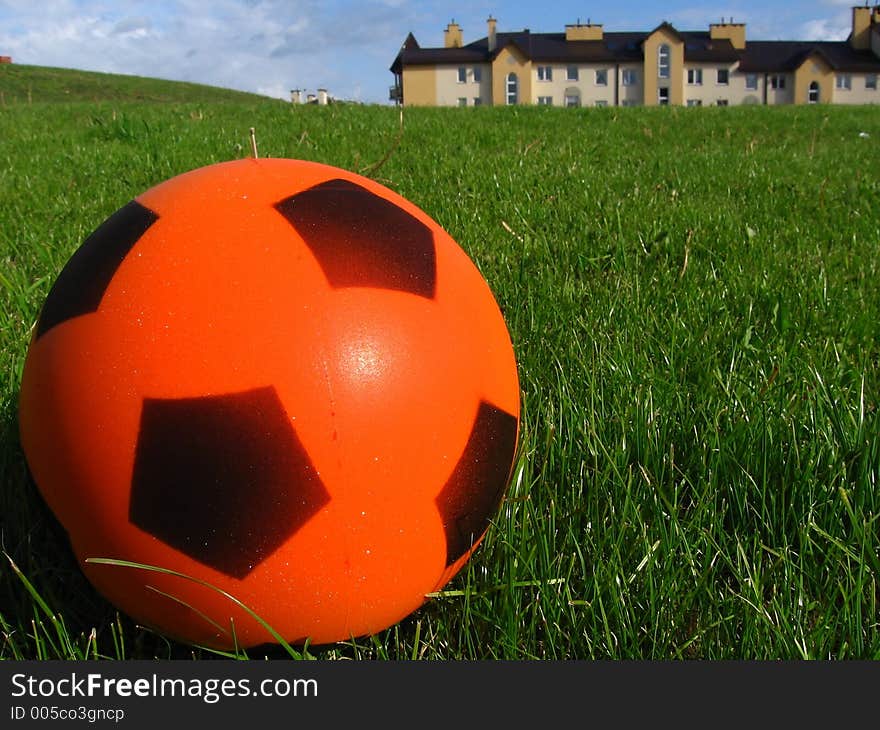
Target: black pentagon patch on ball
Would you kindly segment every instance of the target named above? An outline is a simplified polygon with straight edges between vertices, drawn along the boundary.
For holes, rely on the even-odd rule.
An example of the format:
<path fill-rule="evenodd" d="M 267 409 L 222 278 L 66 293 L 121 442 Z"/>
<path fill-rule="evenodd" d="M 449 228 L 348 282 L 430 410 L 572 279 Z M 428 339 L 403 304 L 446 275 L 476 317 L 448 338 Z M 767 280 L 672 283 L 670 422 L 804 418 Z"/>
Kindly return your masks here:
<path fill-rule="evenodd" d="M 329 502 L 330 497 L 291 424 L 274 388 L 265 387 L 239 393 L 183 399 L 144 399 L 133 474 L 129 518 L 133 524 L 194 559 L 232 577 L 242 579 Z"/>
<path fill-rule="evenodd" d="M 319 263 L 330 285 L 335 288 L 352 287 L 373 287 L 402 291 L 428 298 L 434 298 L 436 285 L 436 254 L 432 232 L 426 225 L 398 206 L 355 183 L 341 179 L 332 179 L 276 203 L 275 207 L 299 233 Z"/>
<path fill-rule="evenodd" d="M 131 201 L 107 218 L 83 243 L 68 261 L 51 289 L 42 309 L 36 329 L 36 338 L 40 337 L 53 327 L 75 317 L 97 311 L 106 289 L 122 261 L 141 237 L 158 219 L 158 215 L 135 201 Z"/>
<path fill-rule="evenodd" d="M 452 474 L 435 500 L 444 526 L 447 546 L 447 568 L 465 554 L 486 529 L 500 503 L 508 483 L 516 446 L 518 422 L 516 417 L 484 401 L 480 404 L 467 444 Z"/>

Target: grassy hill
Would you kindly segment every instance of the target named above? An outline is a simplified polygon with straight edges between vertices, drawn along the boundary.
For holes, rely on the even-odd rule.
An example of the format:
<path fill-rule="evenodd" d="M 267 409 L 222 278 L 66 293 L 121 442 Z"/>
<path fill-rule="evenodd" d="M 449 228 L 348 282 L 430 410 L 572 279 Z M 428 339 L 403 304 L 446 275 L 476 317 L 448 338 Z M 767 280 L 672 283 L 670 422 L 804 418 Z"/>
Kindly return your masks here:
<path fill-rule="evenodd" d="M 267 98 L 254 94 L 200 84 L 127 75 L 103 73 L 71 69 L 13 64 L 0 65 L 0 104 L 29 103 L 49 103 L 90 101 L 198 102 L 241 102 L 263 100 Z"/>
<path fill-rule="evenodd" d="M 218 90 L 193 98 L 181 85 L 116 77 L 126 90 L 35 82 L 40 70 L 0 68 L 2 83 L 18 78 L 17 101 L 0 111 L 0 528 L 3 549 L 16 565 L 0 559 L 0 658 L 190 657 L 193 650 L 158 637 L 117 612 L 90 587 L 29 475 L 17 436 L 17 401 L 30 331 L 49 289 L 73 251 L 102 220 L 147 188 L 192 168 L 247 155 L 248 128 L 256 127 L 262 155 L 314 160 L 370 175 L 421 207 L 457 240 L 481 270 L 505 313 L 519 364 L 523 407 L 521 450 L 511 491 L 479 551 L 446 591 L 379 637 L 311 650 L 324 658 L 676 659 L 880 658 L 880 489 L 880 277 L 876 108 L 557 109 L 543 108 L 407 109 L 398 145 L 398 109 L 366 105 L 300 106 Z M 31 83 L 35 102 L 20 103 Z"/>

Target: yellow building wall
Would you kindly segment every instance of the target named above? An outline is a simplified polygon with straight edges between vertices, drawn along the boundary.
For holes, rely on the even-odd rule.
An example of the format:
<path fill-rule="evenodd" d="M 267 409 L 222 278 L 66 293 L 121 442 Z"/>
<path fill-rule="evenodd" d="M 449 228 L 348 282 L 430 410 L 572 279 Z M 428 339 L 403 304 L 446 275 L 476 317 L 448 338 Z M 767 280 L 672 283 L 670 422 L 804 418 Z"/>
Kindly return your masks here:
<path fill-rule="evenodd" d="M 518 74 L 518 104 L 533 104 L 532 91 L 532 64 L 517 49 L 507 46 L 499 52 L 492 64 L 492 104 L 502 106 L 506 104 L 507 78 L 510 73 Z"/>
<path fill-rule="evenodd" d="M 794 72 L 794 104 L 809 104 L 808 97 L 809 87 L 813 81 L 818 82 L 820 94 L 819 103 L 831 103 L 834 89 L 834 75 L 832 70 L 820 57 L 808 57 Z"/>
<path fill-rule="evenodd" d="M 615 103 L 615 73 L 616 67 L 614 63 L 582 63 L 567 64 L 543 62 L 532 67 L 532 103 L 537 103 L 540 97 L 551 97 L 555 106 L 564 106 L 567 91 L 572 91 L 578 94 L 582 106 L 593 106 L 598 102 L 603 102 L 610 107 Z M 548 66 L 552 69 L 552 81 L 538 81 L 537 76 L 537 65 Z M 607 84 L 602 85 L 596 84 L 596 71 L 601 69 L 606 72 Z M 567 69 L 570 64 L 578 68 L 578 80 L 567 79 Z M 638 73 L 641 78 L 641 67 L 638 67 Z M 641 103 L 641 94 L 638 99 Z M 628 92 L 630 87 L 625 87 Z M 624 89 L 621 84 L 620 89 Z"/>
<path fill-rule="evenodd" d="M 404 67 L 403 80 L 403 102 L 405 106 L 433 106 L 437 104 L 437 83 L 435 67 L 416 67 Z"/>
<path fill-rule="evenodd" d="M 866 81 L 868 76 L 874 76 L 874 74 L 864 73 L 850 73 L 851 89 L 838 89 L 834 85 L 832 103 L 836 104 L 851 105 L 880 104 L 880 90 L 867 88 Z"/>
<path fill-rule="evenodd" d="M 658 89 L 661 83 L 669 88 L 669 105 L 682 105 L 684 98 L 684 43 L 664 28 L 660 28 L 649 36 L 644 43 L 644 56 L 645 60 L 644 79 L 644 105 L 649 106 L 654 106 L 658 104 Z M 659 79 L 658 70 L 658 52 L 659 46 L 664 43 L 670 46 L 670 74 L 668 79 Z"/>

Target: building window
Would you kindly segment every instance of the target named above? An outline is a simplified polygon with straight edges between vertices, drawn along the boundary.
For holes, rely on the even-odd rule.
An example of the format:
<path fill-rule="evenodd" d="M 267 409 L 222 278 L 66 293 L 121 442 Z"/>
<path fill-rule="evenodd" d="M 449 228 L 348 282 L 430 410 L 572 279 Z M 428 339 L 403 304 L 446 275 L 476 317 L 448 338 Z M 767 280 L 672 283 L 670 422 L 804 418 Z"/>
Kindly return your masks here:
<path fill-rule="evenodd" d="M 552 96 L 538 96 L 538 105 L 551 105 L 552 107 L 553 101 Z"/>
<path fill-rule="evenodd" d="M 482 81 L 482 71 L 481 67 L 473 67 L 473 82 L 478 83 Z"/>
<path fill-rule="evenodd" d="M 478 106 L 482 105 L 482 98 L 480 97 L 474 97 L 473 100 L 473 104 L 474 106 Z"/>
<path fill-rule="evenodd" d="M 687 78 L 688 84 L 695 85 L 701 85 L 703 78 L 702 73 L 702 69 L 698 68 L 691 68 L 687 70 Z"/>
<path fill-rule="evenodd" d="M 852 86 L 852 80 L 850 74 L 838 74 L 836 77 L 836 88 L 844 90 L 851 90 Z"/>
<path fill-rule="evenodd" d="M 658 103 L 661 105 L 669 105 L 669 87 L 658 87 Z"/>
<path fill-rule="evenodd" d="M 818 82 L 814 81 L 809 85 L 808 94 L 808 103 L 815 104 L 819 102 L 820 98 L 820 88 Z"/>
<path fill-rule="evenodd" d="M 865 88 L 869 90 L 877 90 L 877 86 L 878 74 L 868 74 L 865 78 Z"/>
<path fill-rule="evenodd" d="M 638 81 L 637 72 L 633 69 L 623 69 L 622 74 L 622 84 L 625 86 L 630 86 L 637 85 Z"/>
<path fill-rule="evenodd" d="M 770 87 L 775 90 L 781 90 L 786 88 L 786 77 L 783 75 L 770 75 Z"/>
<path fill-rule="evenodd" d="M 745 78 L 745 86 L 746 90 L 758 90 L 758 74 L 747 74 Z"/>
<path fill-rule="evenodd" d="M 537 66 L 537 77 L 538 81 L 552 81 L 552 66 Z"/>
<path fill-rule="evenodd" d="M 577 66 L 567 66 L 566 75 L 566 81 L 577 81 L 579 78 L 579 70 Z"/>
<path fill-rule="evenodd" d="M 603 86 L 607 86 L 608 82 L 608 73 L 607 69 L 597 69 L 595 72 L 595 81 L 596 85 Z"/>
<path fill-rule="evenodd" d="M 514 105 L 518 103 L 518 77 L 514 72 L 507 75 L 506 84 L 506 103 L 509 105 Z"/>
<path fill-rule="evenodd" d="M 690 107 L 695 107 L 702 106 L 702 100 L 698 99 L 688 99 L 687 102 L 687 106 Z"/>
<path fill-rule="evenodd" d="M 666 79 L 670 77 L 670 47 L 666 44 L 661 44 L 658 48 L 658 77 Z"/>
<path fill-rule="evenodd" d="M 460 107 L 466 107 L 467 105 L 467 98 L 465 97 L 459 97 L 457 100 L 457 105 Z"/>
<path fill-rule="evenodd" d="M 729 85 L 729 69 L 717 69 L 717 85 Z"/>
<path fill-rule="evenodd" d="M 603 108 L 608 106 L 608 104 L 607 100 L 596 100 L 595 102 L 595 106 L 597 107 L 601 107 Z"/>
<path fill-rule="evenodd" d="M 457 71 L 457 77 L 458 83 L 465 83 L 467 79 L 467 71 L 466 67 L 459 67 Z"/>
<path fill-rule="evenodd" d="M 576 93 L 566 93 L 565 98 L 565 107 L 580 107 L 581 104 L 580 99 L 580 95 Z"/>
<path fill-rule="evenodd" d="M 718 107 L 725 107 L 729 106 L 729 100 L 727 99 L 718 99 L 716 103 Z"/>
<path fill-rule="evenodd" d="M 626 99 L 621 102 L 622 107 L 632 107 L 639 106 L 638 100 Z"/>

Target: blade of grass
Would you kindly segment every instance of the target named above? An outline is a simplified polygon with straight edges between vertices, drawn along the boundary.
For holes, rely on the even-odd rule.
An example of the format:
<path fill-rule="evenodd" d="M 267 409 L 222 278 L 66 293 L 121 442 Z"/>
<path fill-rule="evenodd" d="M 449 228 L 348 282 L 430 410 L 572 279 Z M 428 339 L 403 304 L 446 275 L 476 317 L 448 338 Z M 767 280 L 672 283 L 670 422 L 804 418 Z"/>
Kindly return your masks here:
<path fill-rule="evenodd" d="M 266 621 L 242 601 L 226 591 L 208 582 L 180 572 L 159 566 L 109 558 L 88 558 L 84 561 L 89 563 L 143 570 L 178 577 L 209 589 L 219 594 L 244 611 L 262 626 L 287 653 L 291 658 L 299 660 L 306 658 L 303 654 L 297 651 Z"/>

